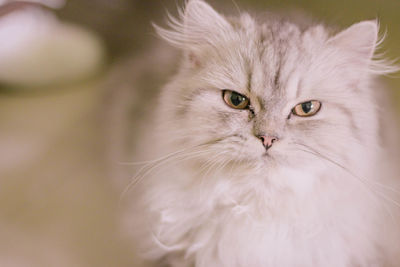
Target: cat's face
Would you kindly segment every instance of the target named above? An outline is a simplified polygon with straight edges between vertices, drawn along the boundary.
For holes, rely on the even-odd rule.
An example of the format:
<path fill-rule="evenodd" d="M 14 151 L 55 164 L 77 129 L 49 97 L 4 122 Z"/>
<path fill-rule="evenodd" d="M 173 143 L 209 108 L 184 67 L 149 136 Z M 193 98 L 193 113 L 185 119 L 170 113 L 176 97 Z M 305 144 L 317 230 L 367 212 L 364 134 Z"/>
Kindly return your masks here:
<path fill-rule="evenodd" d="M 201 144 L 208 144 L 208 148 L 221 158 L 238 162 L 256 162 L 267 167 L 278 164 L 309 164 L 312 157 L 326 157 L 339 163 L 355 161 L 363 162 L 367 148 L 376 147 L 377 125 L 374 102 L 369 86 L 373 54 L 377 40 L 377 23 L 370 21 L 359 23 L 331 38 L 321 25 L 302 30 L 290 23 L 272 21 L 258 24 L 247 15 L 229 21 L 217 13 L 203 1 L 189 1 L 182 19 L 182 24 L 175 24 L 175 31 L 158 30 L 163 37 L 184 49 L 186 58 L 179 74 L 166 89 L 164 100 L 170 115 L 171 127 L 176 131 L 174 137 L 189 147 Z"/>

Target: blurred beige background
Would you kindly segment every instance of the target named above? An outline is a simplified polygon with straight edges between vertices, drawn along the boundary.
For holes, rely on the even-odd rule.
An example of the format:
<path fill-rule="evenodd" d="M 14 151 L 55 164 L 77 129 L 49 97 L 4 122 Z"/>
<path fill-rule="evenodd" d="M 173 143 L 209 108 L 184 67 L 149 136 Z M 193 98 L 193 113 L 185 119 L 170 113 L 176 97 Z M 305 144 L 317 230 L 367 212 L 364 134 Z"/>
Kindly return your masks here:
<path fill-rule="evenodd" d="M 19 266 L 134 266 L 135 258 L 127 241 L 119 232 L 117 220 L 119 189 L 108 175 L 109 148 L 107 113 L 110 91 L 115 84 L 126 84 L 127 88 L 137 79 L 143 79 L 155 88 L 166 79 L 159 77 L 163 66 L 154 66 L 154 74 L 150 68 L 143 74 L 138 66 L 148 55 L 148 47 L 155 43 L 156 38 L 151 27 L 151 21 L 163 25 L 166 9 L 176 14 L 176 4 L 183 1 L 169 0 L 138 1 L 134 0 L 72 0 L 66 1 L 42 1 L 55 10 L 33 6 L 21 6 L 12 1 L 0 1 L 0 5 L 8 2 L 7 10 L 0 8 L 0 256 L 0 267 Z M 400 0 L 264 0 L 225 0 L 209 1 L 213 6 L 228 13 L 238 12 L 235 5 L 244 10 L 275 10 L 286 11 L 296 8 L 312 15 L 316 20 L 343 27 L 361 20 L 379 18 L 382 29 L 389 32 L 383 48 L 389 58 L 400 57 Z M 400 111 L 400 74 L 386 79 L 399 115 Z M 139 106 L 132 116 L 141 116 L 144 110 Z M 10 12 L 19 12 L 10 20 Z M 147 96 L 154 97 L 156 90 Z"/>

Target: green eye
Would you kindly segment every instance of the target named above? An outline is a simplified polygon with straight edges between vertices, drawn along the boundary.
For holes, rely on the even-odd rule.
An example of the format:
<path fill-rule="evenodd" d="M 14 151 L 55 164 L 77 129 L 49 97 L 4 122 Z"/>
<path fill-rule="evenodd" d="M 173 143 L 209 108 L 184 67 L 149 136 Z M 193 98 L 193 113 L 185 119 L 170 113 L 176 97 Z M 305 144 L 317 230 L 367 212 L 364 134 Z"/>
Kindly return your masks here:
<path fill-rule="evenodd" d="M 236 92 L 228 90 L 223 90 L 223 98 L 227 105 L 233 108 L 238 109 L 244 109 L 248 108 L 249 104 L 249 100 L 247 97 L 240 94 Z"/>
<path fill-rule="evenodd" d="M 315 115 L 320 109 L 321 108 L 321 104 L 319 101 L 315 100 L 310 100 L 312 101 L 308 101 L 301 103 L 300 103 L 293 108 L 292 111 L 293 114 L 302 117 L 307 117 Z"/>

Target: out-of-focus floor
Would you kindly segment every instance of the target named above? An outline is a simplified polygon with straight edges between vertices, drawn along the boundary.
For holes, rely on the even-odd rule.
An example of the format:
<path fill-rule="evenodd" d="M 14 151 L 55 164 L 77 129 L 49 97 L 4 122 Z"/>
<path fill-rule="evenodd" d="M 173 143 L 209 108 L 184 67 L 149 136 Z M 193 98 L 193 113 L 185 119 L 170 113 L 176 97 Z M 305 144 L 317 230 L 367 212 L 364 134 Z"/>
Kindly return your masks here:
<path fill-rule="evenodd" d="M 56 12 L 62 20 L 73 22 L 96 33 L 105 44 L 106 61 L 96 74 L 74 82 L 40 88 L 1 86 L 0 93 L 0 266 L 61 266 L 134 266 L 135 258 L 127 241 L 118 233 L 117 210 L 119 196 L 107 174 L 106 142 L 102 109 L 104 102 L 104 85 L 110 70 L 125 58 L 138 56 L 146 50 L 146 46 L 155 39 L 149 21 L 163 22 L 165 7 L 174 13 L 176 1 L 88 0 L 70 0 L 64 8 Z M 320 19 L 343 27 L 364 19 L 380 18 L 382 28 L 387 30 L 388 36 L 384 46 L 388 57 L 395 58 L 400 56 L 400 0 L 352 0 L 342 1 L 314 0 L 297 1 L 293 0 L 272 0 L 264 1 L 248 0 L 209 1 L 215 6 L 235 13 L 234 1 L 243 9 L 263 10 L 269 7 L 285 10 L 287 6 L 299 7 Z M 387 83 L 392 87 L 393 98 L 400 116 L 400 78 L 390 78 Z"/>

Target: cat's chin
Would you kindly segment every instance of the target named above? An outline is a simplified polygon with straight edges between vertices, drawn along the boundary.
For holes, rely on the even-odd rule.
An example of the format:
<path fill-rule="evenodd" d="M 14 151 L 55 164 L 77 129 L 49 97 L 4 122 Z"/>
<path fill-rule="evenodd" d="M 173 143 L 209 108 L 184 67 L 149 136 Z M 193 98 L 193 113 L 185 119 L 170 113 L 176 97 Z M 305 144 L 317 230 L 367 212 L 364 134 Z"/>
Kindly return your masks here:
<path fill-rule="evenodd" d="M 290 151 L 274 149 L 270 149 L 272 150 L 264 151 L 256 160 L 261 168 L 268 171 L 280 169 L 285 168 L 291 168 L 300 170 L 304 169 L 304 165 L 309 165 L 312 160 L 308 155 L 304 156 L 305 155 L 299 155 Z"/>
<path fill-rule="evenodd" d="M 275 151 L 275 152 L 270 151 L 266 151 L 262 153 L 260 157 L 260 161 L 263 166 L 267 168 L 274 168 L 278 167 L 282 164 L 282 160 L 280 155 Z"/>
<path fill-rule="evenodd" d="M 285 162 L 285 157 L 276 151 L 264 151 L 257 153 L 239 153 L 236 155 L 234 155 L 225 161 L 229 161 L 229 165 L 235 165 L 239 167 L 251 168 L 255 168 L 264 170 L 268 169 L 277 168 L 280 166 L 286 165 Z"/>

